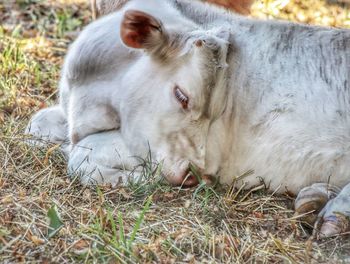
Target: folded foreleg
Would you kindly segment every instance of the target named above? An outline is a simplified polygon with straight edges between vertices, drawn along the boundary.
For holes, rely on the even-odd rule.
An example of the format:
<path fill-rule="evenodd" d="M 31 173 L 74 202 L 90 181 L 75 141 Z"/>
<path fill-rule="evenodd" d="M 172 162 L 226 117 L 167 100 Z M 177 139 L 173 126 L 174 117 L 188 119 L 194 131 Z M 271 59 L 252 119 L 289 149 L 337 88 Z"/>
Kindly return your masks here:
<path fill-rule="evenodd" d="M 55 106 L 43 109 L 36 113 L 31 119 L 25 130 L 25 134 L 33 136 L 28 140 L 28 144 L 37 145 L 45 145 L 49 143 L 60 144 L 67 143 L 67 121 L 64 115 L 63 111 L 60 106 Z"/>
<path fill-rule="evenodd" d="M 73 177 L 78 176 L 83 184 L 94 184 L 98 185 L 103 184 L 112 184 L 113 186 L 126 183 L 131 179 L 135 180 L 139 178 L 141 174 L 137 168 L 140 163 L 139 159 L 131 154 L 119 131 L 111 131 L 109 132 L 104 132 L 91 135 L 76 144 L 70 153 L 68 167 L 69 172 Z"/>

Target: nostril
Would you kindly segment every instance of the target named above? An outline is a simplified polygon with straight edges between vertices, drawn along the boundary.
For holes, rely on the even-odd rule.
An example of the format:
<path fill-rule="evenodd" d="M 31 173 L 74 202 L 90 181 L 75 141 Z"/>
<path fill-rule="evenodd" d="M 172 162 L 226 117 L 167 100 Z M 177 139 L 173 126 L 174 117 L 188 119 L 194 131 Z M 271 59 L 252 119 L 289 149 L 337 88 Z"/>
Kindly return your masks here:
<path fill-rule="evenodd" d="M 206 184 L 207 185 L 209 186 L 213 186 L 215 183 L 215 178 L 211 175 L 204 175 L 203 174 L 202 179 Z"/>
<path fill-rule="evenodd" d="M 174 173 L 170 173 L 165 175 L 166 178 L 169 183 L 174 186 L 178 186 L 187 188 L 197 186 L 203 177 L 204 182 L 208 182 L 207 181 L 204 174 L 203 176 L 202 170 L 197 167 L 194 167 L 191 163 L 188 168 L 180 172 Z"/>
<path fill-rule="evenodd" d="M 195 45 L 198 47 L 202 47 L 203 45 L 203 41 L 200 39 L 199 39 L 195 41 Z"/>
<path fill-rule="evenodd" d="M 193 187 L 197 185 L 198 185 L 199 181 L 196 176 L 192 174 L 189 168 L 185 173 L 184 173 L 182 182 L 181 186 L 184 187 Z"/>

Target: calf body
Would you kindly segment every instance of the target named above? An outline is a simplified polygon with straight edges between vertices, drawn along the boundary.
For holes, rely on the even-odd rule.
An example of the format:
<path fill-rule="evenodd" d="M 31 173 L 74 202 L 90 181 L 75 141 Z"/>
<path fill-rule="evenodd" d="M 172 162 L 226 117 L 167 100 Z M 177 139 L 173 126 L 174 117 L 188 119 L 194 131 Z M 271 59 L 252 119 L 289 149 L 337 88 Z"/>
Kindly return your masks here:
<path fill-rule="evenodd" d="M 105 130 L 113 130 L 130 156 L 145 156 L 150 148 L 158 161 L 163 161 L 166 178 L 173 184 L 180 184 L 190 162 L 198 166 L 203 174 L 219 176 L 223 183 L 232 183 L 237 177 L 252 169 L 254 173 L 240 180 L 239 184 L 250 187 L 259 183 L 262 179 L 270 189 L 280 192 L 287 190 L 294 192 L 314 182 L 330 182 L 342 187 L 350 180 L 347 170 L 350 158 L 349 147 L 350 130 L 349 99 L 350 34 L 348 30 L 313 27 L 283 22 L 258 21 L 231 14 L 214 7 L 191 1 L 151 1 L 145 5 L 142 1 L 131 0 L 120 11 L 103 18 L 88 26 L 72 47 L 66 59 L 61 84 L 61 106 L 67 117 L 70 137 L 73 143 L 78 143 L 71 152 L 71 161 L 84 156 L 78 146 L 86 144 L 93 150 L 92 143 L 98 145 L 99 139 L 105 137 L 103 133 L 90 135 Z M 120 26 L 127 10 L 137 9 L 154 17 L 172 44 L 166 43 L 163 47 L 132 47 L 120 37 Z M 94 163 L 100 178 L 105 168 L 119 170 L 132 160 L 119 163 L 114 159 L 111 165 Z M 189 108 L 185 109 L 176 98 L 176 86 L 189 100 Z M 110 150 L 110 156 L 120 145 L 116 142 Z M 78 163 L 70 162 L 72 168 L 77 168 Z"/>
<path fill-rule="evenodd" d="M 350 159 L 350 124 L 349 120 L 350 100 L 349 88 L 350 42 L 350 32 L 346 30 L 327 29 L 282 23 L 265 22 L 261 24 L 244 21 L 231 31 L 232 52 L 229 59 L 228 102 L 221 121 L 222 127 L 216 129 L 226 132 L 226 136 L 221 138 L 225 142 L 232 142 L 229 147 L 224 149 L 224 153 L 229 153 L 226 162 L 221 171 L 225 183 L 232 180 L 230 174 L 239 175 L 252 168 L 256 173 L 243 180 L 253 184 L 259 183 L 258 175 L 274 190 L 280 186 L 282 191 L 289 190 L 295 192 L 301 187 L 317 181 L 344 185 L 350 180 L 347 170 Z"/>

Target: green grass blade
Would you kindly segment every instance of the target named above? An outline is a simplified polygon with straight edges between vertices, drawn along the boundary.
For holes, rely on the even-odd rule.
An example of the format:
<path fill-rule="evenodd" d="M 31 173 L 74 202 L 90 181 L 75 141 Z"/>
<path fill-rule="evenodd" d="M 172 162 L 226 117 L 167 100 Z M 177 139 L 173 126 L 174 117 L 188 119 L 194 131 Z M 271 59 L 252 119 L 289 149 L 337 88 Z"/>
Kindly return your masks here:
<path fill-rule="evenodd" d="M 118 249 L 119 249 L 120 244 L 119 243 L 118 239 L 116 238 L 118 237 L 117 233 L 116 224 L 111 212 L 109 208 L 107 208 L 107 215 L 109 222 L 110 222 L 113 234 L 112 238 L 113 242 Z"/>
<path fill-rule="evenodd" d="M 143 221 L 145 213 L 149 210 L 150 205 L 152 201 L 152 196 L 149 196 L 141 213 L 137 220 L 133 229 L 130 237 L 128 241 L 127 248 L 130 249 L 132 244 L 134 241 L 137 233 Z"/>
<path fill-rule="evenodd" d="M 125 233 L 123 221 L 122 217 L 121 212 L 118 212 L 118 216 L 119 230 L 119 239 L 125 247 L 127 245 L 125 237 Z"/>
<path fill-rule="evenodd" d="M 48 238 L 50 238 L 54 236 L 64 225 L 62 221 L 60 219 L 55 205 L 52 205 L 50 209 L 48 210 L 47 215 L 47 216 L 49 220 L 48 234 Z"/>

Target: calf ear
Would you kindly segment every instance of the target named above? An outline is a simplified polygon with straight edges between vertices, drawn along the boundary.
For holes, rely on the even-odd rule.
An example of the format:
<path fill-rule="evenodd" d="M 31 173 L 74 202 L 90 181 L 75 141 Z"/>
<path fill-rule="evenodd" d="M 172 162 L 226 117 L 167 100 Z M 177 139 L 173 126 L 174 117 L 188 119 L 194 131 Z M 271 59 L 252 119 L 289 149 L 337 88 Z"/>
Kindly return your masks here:
<path fill-rule="evenodd" d="M 148 14 L 141 11 L 133 10 L 129 10 L 125 12 L 124 17 L 121 24 L 121 38 L 125 45 L 132 48 L 141 49 L 145 49 L 152 48 L 152 43 L 156 43 L 159 44 L 162 37 L 162 26 L 161 22 L 152 16 Z"/>

